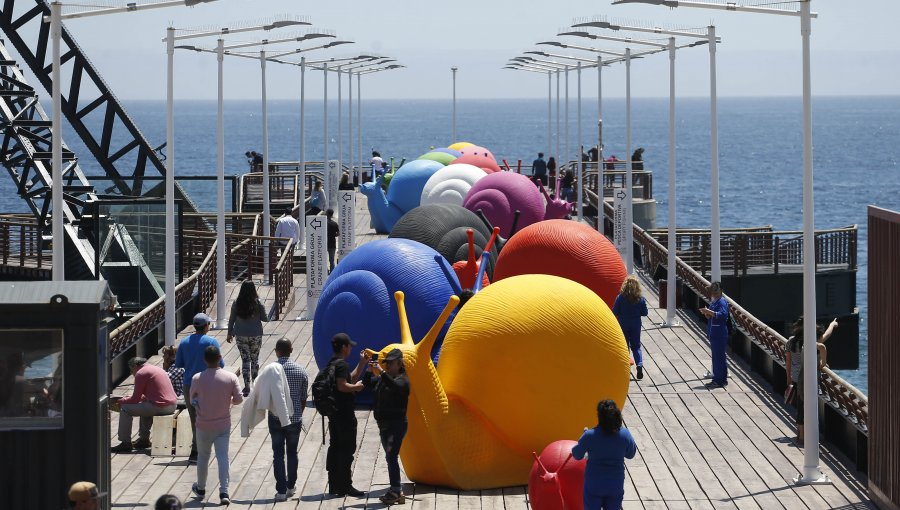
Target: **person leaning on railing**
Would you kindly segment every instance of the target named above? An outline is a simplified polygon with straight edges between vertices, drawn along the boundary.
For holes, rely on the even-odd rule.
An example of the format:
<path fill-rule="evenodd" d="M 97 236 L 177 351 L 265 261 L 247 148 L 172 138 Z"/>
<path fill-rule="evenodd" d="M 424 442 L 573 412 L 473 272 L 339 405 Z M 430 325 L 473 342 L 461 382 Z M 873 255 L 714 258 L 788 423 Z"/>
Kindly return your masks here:
<path fill-rule="evenodd" d="M 785 395 L 786 403 L 792 403 L 796 406 L 797 412 L 796 420 L 797 426 L 797 434 L 796 442 L 802 446 L 804 441 L 803 367 L 803 352 L 804 320 L 801 316 L 793 326 L 792 335 L 788 340 L 785 355 L 785 362 L 787 369 L 787 380 L 788 388 Z M 819 371 L 826 366 L 827 352 L 824 342 L 830 338 L 838 324 L 835 318 L 824 331 L 819 325 L 815 324 L 817 341 L 817 358 Z"/>

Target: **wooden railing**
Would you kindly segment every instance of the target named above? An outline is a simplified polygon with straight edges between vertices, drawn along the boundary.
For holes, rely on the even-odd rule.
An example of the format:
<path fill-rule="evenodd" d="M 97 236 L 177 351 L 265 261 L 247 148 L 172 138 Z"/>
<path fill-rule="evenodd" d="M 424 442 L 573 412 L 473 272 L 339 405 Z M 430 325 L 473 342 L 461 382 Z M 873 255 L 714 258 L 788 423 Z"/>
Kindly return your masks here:
<path fill-rule="evenodd" d="M 257 213 L 244 213 L 226 212 L 225 215 L 226 232 L 241 234 L 256 235 L 259 227 L 260 215 Z M 203 230 L 215 232 L 217 223 L 217 217 L 215 214 L 203 213 L 184 213 L 182 220 L 182 228 L 186 230 L 203 231 Z"/>
<path fill-rule="evenodd" d="M 163 323 L 165 316 L 165 296 L 162 296 L 140 312 L 123 323 L 109 334 L 109 358 L 112 359 L 129 348 L 146 335 Z M 215 241 L 209 247 L 205 257 L 195 272 L 181 282 L 175 289 L 175 304 L 176 310 L 184 306 L 192 299 L 195 288 L 199 297 L 199 304 L 201 309 L 206 309 L 212 301 L 216 293 L 216 256 Z"/>
<path fill-rule="evenodd" d="M 275 267 L 272 272 L 272 278 L 275 288 L 275 302 L 270 316 L 270 320 L 279 320 L 283 311 L 293 305 L 294 294 L 293 279 L 293 259 L 294 243 L 291 239 L 284 249 Z"/>
<path fill-rule="evenodd" d="M 819 373 L 819 383 L 820 399 L 835 409 L 858 428 L 864 434 L 868 434 L 868 398 L 851 384 L 841 378 L 826 366 Z M 784 367 L 787 339 L 758 319 L 726 295 L 731 312 L 737 325 L 749 339 L 769 353 L 775 361 Z M 643 228 L 633 225 L 634 242 L 640 245 L 646 258 L 647 267 L 651 268 L 667 262 L 667 249 Z M 676 257 L 676 275 L 699 295 L 704 296 L 708 301 L 710 282 L 680 257 Z M 613 209 L 610 204 L 604 204 L 604 220 L 608 222 L 612 221 Z M 596 194 L 588 198 L 596 203 Z"/>
<path fill-rule="evenodd" d="M 24 268 L 45 269 L 50 269 L 50 257 L 45 257 L 41 249 L 41 230 L 36 221 L 31 217 L 12 215 L 2 215 L 0 219 L 0 262 L 5 266 L 12 266 Z"/>
<path fill-rule="evenodd" d="M 723 229 L 720 236 L 720 257 L 722 271 L 732 271 L 735 276 L 744 275 L 753 267 L 767 267 L 777 275 L 785 265 L 802 266 L 802 231 L 773 231 L 771 226 L 744 229 Z M 845 267 L 852 270 L 857 269 L 857 225 L 852 225 L 844 228 L 815 231 L 816 266 Z M 711 269 L 710 251 L 711 235 L 708 229 L 679 229 L 676 234 L 676 252 L 683 261 L 703 275 L 708 275 Z M 663 228 L 646 231 L 662 245 L 667 245 L 668 233 Z"/>

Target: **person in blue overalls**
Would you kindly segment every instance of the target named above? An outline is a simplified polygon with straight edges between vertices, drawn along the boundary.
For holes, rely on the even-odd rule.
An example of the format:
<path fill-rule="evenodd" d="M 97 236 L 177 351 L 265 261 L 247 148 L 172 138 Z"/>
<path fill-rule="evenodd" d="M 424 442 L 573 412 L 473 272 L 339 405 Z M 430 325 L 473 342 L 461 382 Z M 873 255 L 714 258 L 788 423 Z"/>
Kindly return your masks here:
<path fill-rule="evenodd" d="M 597 406 L 598 425 L 592 429 L 586 429 L 571 452 L 573 459 L 580 460 L 588 456 L 584 475 L 583 498 L 583 509 L 588 510 L 621 510 L 624 496 L 625 467 L 624 460 L 634 458 L 637 451 L 636 443 L 627 428 L 623 426 L 621 412 L 613 400 L 602 400 Z"/>
<path fill-rule="evenodd" d="M 612 311 L 618 320 L 628 345 L 632 353 L 637 370 L 637 380 L 643 379 L 643 372 L 642 353 L 640 340 L 641 326 L 641 317 L 649 315 L 645 298 L 642 297 L 640 283 L 634 275 L 630 275 L 624 280 L 619 294 L 616 298 Z"/>
<path fill-rule="evenodd" d="M 729 307 L 723 296 L 720 282 L 713 282 L 710 286 L 711 301 L 708 307 L 699 310 L 708 319 L 707 330 L 708 338 L 711 346 L 713 375 L 710 387 L 725 387 L 727 383 L 727 371 L 726 350 L 729 338 L 727 323 L 729 316 Z"/>

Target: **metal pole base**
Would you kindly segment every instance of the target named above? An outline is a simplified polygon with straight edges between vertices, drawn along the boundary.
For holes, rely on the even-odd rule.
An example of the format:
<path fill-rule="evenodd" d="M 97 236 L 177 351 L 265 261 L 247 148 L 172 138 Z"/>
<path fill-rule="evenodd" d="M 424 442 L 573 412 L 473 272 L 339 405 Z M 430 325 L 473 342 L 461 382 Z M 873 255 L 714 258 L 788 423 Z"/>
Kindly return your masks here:
<path fill-rule="evenodd" d="M 658 325 L 661 327 L 671 328 L 682 327 L 682 326 L 681 322 L 676 318 L 672 318 L 674 319 L 670 322 L 664 321 Z"/>
<path fill-rule="evenodd" d="M 791 480 L 798 485 L 829 485 L 833 484 L 829 477 L 820 471 L 815 469 L 812 476 L 805 475 L 796 477 Z"/>
<path fill-rule="evenodd" d="M 219 330 L 223 330 L 227 329 L 228 319 L 222 318 L 217 318 L 216 320 L 214 329 Z"/>
<path fill-rule="evenodd" d="M 306 312 L 305 312 L 295 319 L 295 321 L 312 321 L 314 317 L 307 316 Z"/>

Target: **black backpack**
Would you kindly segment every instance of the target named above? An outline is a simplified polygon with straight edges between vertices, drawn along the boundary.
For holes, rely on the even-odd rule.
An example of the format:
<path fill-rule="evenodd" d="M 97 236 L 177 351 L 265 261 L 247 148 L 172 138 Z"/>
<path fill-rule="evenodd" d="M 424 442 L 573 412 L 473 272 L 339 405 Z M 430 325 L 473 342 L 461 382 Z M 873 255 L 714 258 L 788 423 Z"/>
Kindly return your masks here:
<path fill-rule="evenodd" d="M 320 415 L 330 417 L 336 414 L 337 408 L 335 370 L 333 363 L 330 363 L 317 374 L 311 387 L 312 397 L 316 408 Z"/>

